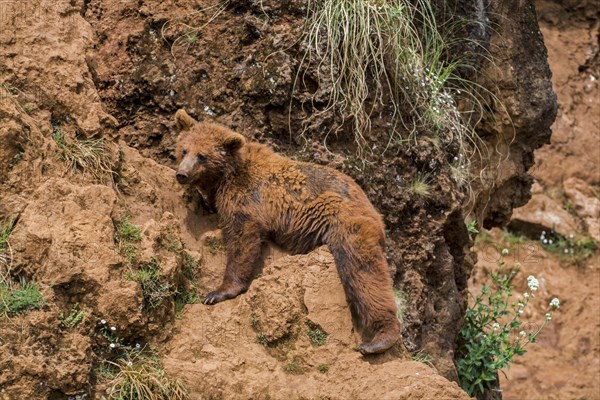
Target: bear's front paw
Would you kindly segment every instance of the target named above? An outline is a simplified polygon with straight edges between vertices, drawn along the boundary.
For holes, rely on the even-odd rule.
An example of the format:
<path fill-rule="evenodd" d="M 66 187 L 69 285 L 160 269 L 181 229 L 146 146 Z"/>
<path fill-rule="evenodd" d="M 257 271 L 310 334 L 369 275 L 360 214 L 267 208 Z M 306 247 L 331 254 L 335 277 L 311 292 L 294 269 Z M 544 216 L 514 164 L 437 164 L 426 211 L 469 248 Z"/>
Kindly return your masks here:
<path fill-rule="evenodd" d="M 226 294 L 218 291 L 212 291 L 214 292 L 209 292 L 206 296 L 203 303 L 206 305 L 213 305 L 228 299 L 231 297 Z"/>

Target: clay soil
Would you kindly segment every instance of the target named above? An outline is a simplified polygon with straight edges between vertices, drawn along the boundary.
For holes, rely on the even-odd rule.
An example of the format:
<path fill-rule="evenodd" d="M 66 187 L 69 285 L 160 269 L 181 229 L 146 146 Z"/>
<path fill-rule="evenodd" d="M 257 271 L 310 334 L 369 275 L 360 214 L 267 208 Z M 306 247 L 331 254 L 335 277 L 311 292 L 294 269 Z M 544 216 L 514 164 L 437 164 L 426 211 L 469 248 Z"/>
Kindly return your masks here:
<path fill-rule="evenodd" d="M 544 250 L 539 240 L 511 244 L 500 230 L 495 230 L 488 239 L 478 241 L 478 262 L 475 273 L 470 282 L 471 291 L 476 293 L 489 272 L 498 269 L 499 249 L 507 248 L 511 251 L 506 259 L 507 267 L 519 267 L 520 271 L 515 281 L 517 294 L 527 290 L 526 276 L 535 275 L 541 281 L 541 289 L 535 306 L 526 313 L 528 328 L 533 329 L 542 323 L 549 300 L 557 296 L 563 305 L 541 336 L 538 343 L 530 346 L 526 355 L 518 359 L 512 367 L 500 375 L 504 399 L 600 399 L 600 259 L 595 255 L 582 264 L 576 265 L 564 257 Z M 575 176 L 588 184 L 597 200 L 600 190 L 600 107 L 599 88 L 600 68 L 598 54 L 600 38 L 597 4 L 540 1 L 536 4 L 540 26 L 549 55 L 549 61 L 553 74 L 553 83 L 560 105 L 550 144 L 535 152 L 536 163 L 531 171 L 536 181 L 537 192 L 544 193 L 564 206 L 565 202 L 563 182 Z M 596 234 L 600 232 L 573 232 L 573 234 Z"/>
<path fill-rule="evenodd" d="M 47 302 L 41 309 L 18 315 L 0 317 L 0 399 L 103 398 L 109 383 L 99 372 L 102 359 L 114 357 L 105 338 L 102 321 L 113 327 L 122 345 L 154 347 L 167 374 L 182 381 L 192 398 L 337 399 L 468 399 L 452 377 L 452 335 L 443 335 L 447 328 L 457 329 L 466 286 L 468 242 L 460 209 L 460 199 L 450 179 L 445 155 L 426 145 L 413 153 L 387 160 L 398 174 L 376 170 L 357 179 L 384 214 L 390 231 L 390 256 L 395 274 L 404 264 L 416 267 L 396 276 L 396 283 L 405 282 L 405 343 L 380 356 L 363 357 L 354 349 L 358 341 L 332 257 L 324 247 L 305 255 L 291 256 L 271 247 L 264 250 L 264 268 L 245 295 L 212 307 L 191 303 L 176 311 L 174 292 L 192 289 L 201 295 L 217 287 L 226 262 L 215 216 L 200 208 L 198 194 L 175 184 L 172 112 L 182 106 L 198 119 L 218 115 L 221 121 L 251 138 L 271 144 L 278 150 L 350 172 L 357 169 L 339 154 L 354 154 L 353 142 L 343 135 L 333 140 L 334 154 L 324 150 L 321 137 L 315 137 L 308 150 L 288 135 L 287 104 L 296 61 L 283 51 L 272 54 L 272 49 L 293 46 L 301 25 L 304 2 L 242 2 L 221 15 L 216 8 L 202 12 L 194 1 L 41 1 L 34 3 L 0 2 L 0 22 L 12 29 L 0 30 L 0 161 L 0 216 L 19 216 L 10 238 L 10 257 L 2 257 L 2 273 L 39 283 Z M 531 263 L 518 259 L 518 248 L 510 248 L 513 263 L 522 262 L 521 278 L 533 273 L 542 280 L 541 300 L 560 297 L 562 308 L 535 346 L 511 368 L 501 382 L 505 399 L 600 399 L 600 271 L 597 255 L 578 267 L 540 249 Z M 587 183 L 598 197 L 598 125 L 598 15 L 584 9 L 540 1 L 538 15 L 549 53 L 561 109 L 551 144 L 537 152 L 534 174 L 543 190 L 559 194 L 563 179 L 574 175 Z M 138 283 L 126 278 L 133 271 L 117 235 L 119 223 L 126 218 L 141 229 L 141 240 L 135 243 L 136 265 L 159 264 L 164 282 L 173 282 L 172 295 L 154 309 Z M 56 134 L 61 133 L 70 141 L 103 138 L 109 172 L 82 167 L 68 168 Z M 479 262 L 468 283 L 475 292 L 495 265 L 496 250 L 508 245 L 498 230 L 476 244 Z M 441 165 L 430 201 L 416 200 L 401 189 L 411 174 L 430 163 Z M 308 121 L 311 129 L 336 123 L 333 117 L 317 117 L 298 108 L 297 119 Z M 76 327 L 66 327 L 62 321 L 76 303 L 87 314 Z M 213 29 L 186 35 L 186 23 L 204 23 L 214 14 Z M 415 350 L 430 349 L 434 359 L 416 361 Z M 446 282 L 433 266 L 445 262 L 445 273 L 456 278 Z M 545 311 L 533 307 L 528 318 L 539 321 Z M 198 261 L 198 269 L 186 270 L 187 254 Z M 306 76 L 304 92 L 314 94 L 314 82 Z M 266 25 L 260 17 L 263 7 L 275 22 Z M 315 332 L 327 332 L 326 340 L 315 340 Z M 235 44 L 226 43 L 227 36 L 236 38 Z M 292 120 L 292 130 L 303 128 Z"/>

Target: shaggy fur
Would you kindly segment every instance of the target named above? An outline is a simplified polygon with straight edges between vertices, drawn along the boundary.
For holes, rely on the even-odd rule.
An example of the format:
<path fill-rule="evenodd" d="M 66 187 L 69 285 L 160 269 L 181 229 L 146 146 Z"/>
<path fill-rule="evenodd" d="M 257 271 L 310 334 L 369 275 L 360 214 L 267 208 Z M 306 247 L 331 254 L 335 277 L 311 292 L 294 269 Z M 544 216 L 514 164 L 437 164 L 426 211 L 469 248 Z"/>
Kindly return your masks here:
<path fill-rule="evenodd" d="M 327 245 L 334 257 L 354 320 L 365 341 L 358 348 L 364 354 L 383 352 L 395 344 L 400 337 L 400 324 L 396 316 L 396 306 L 384 251 L 385 235 L 382 219 L 358 185 L 349 177 L 335 170 L 313 164 L 293 161 L 277 154 L 264 145 L 246 142 L 244 137 L 220 125 L 209 123 L 198 123 L 181 110 L 176 113 L 176 122 L 181 131 L 177 144 L 177 155 L 179 166 L 176 177 L 181 184 L 197 185 L 218 213 L 227 250 L 227 264 L 222 284 L 218 289 L 207 294 L 204 304 L 213 304 L 233 298 L 247 290 L 261 254 L 262 244 L 267 238 L 293 253 L 305 253 L 321 245 Z"/>

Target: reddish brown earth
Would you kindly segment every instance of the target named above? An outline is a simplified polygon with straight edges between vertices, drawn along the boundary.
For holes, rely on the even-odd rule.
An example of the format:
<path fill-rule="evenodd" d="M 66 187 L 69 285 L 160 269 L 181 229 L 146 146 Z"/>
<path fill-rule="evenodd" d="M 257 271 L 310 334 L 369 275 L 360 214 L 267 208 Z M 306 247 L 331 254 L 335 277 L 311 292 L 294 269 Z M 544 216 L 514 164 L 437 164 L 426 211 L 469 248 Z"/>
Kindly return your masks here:
<path fill-rule="evenodd" d="M 509 248 L 511 253 L 505 260 L 510 268 L 520 263 L 520 272 L 516 279 L 516 294 L 526 291 L 526 276 L 535 275 L 542 282 L 538 298 L 525 316 L 532 329 L 542 323 L 549 301 L 556 296 L 561 300 L 561 308 L 555 313 L 551 322 L 539 338 L 539 342 L 528 347 L 526 355 L 516 359 L 515 364 L 500 375 L 504 399 L 600 399 L 600 259 L 597 254 L 581 265 L 576 265 L 563 257 L 544 250 L 539 241 L 511 245 L 504 241 L 501 232 L 495 230 L 490 241 L 480 241 L 477 246 L 478 262 L 475 273 L 470 282 L 472 292 L 476 293 L 485 282 L 486 273 L 497 269 L 498 249 Z M 599 61 L 600 23 L 598 7 L 592 2 L 563 2 L 537 1 L 537 11 L 553 74 L 553 83 L 560 105 L 550 145 L 535 151 L 536 163 L 531 171 L 537 183 L 533 201 L 544 198 L 558 208 L 565 235 L 598 237 L 600 233 L 597 223 L 600 218 L 600 208 L 594 205 L 600 198 L 600 93 L 599 89 L 600 67 Z M 575 207 L 570 214 L 564 210 L 566 202 L 577 200 L 571 195 L 574 185 L 587 194 L 580 208 Z M 588 216 L 584 209 L 592 207 L 594 212 Z M 550 212 L 550 206 L 546 206 L 546 213 Z M 527 209 L 529 214 L 535 207 Z"/>
<path fill-rule="evenodd" d="M 244 1 L 229 6 L 220 14 L 202 10 L 210 1 L 41 0 L 35 3 L 0 2 L 0 141 L 0 217 L 19 217 L 10 239 L 11 256 L 1 273 L 38 282 L 48 303 L 40 310 L 0 320 L 0 399 L 102 398 L 106 384 L 97 373 L 101 359 L 112 355 L 100 333 L 100 319 L 108 320 L 125 344 L 144 343 L 156 347 L 167 373 L 182 380 L 193 398 L 337 398 L 442 399 L 467 398 L 454 381 L 453 345 L 466 303 L 467 278 L 472 266 L 461 193 L 450 177 L 448 154 L 426 140 L 361 167 L 354 156 L 353 136 L 333 112 L 320 113 L 328 93 L 327 87 L 316 87 L 314 70 L 307 69 L 303 86 L 289 99 L 301 49 L 296 42 L 302 26 L 304 1 Z M 211 236 L 217 228 L 216 218 L 201 211 L 196 193 L 185 191 L 173 180 L 173 112 L 182 106 L 199 119 L 212 118 L 292 156 L 334 166 L 354 176 L 383 214 L 389 231 L 388 254 L 396 284 L 406 296 L 404 344 L 385 355 L 363 358 L 354 348 L 358 342 L 331 255 L 323 248 L 302 256 L 290 257 L 273 248 L 266 252 L 265 268 L 245 296 L 211 307 L 190 303 L 176 318 L 173 295 L 154 310 L 147 310 L 140 285 L 125 278 L 129 268 L 115 238 L 116 223 L 126 214 L 141 229 L 140 262 L 158 260 L 165 281 L 180 285 L 184 261 L 182 254 L 165 245 L 164 239 L 200 260 L 197 291 L 202 295 L 216 286 L 223 275 L 224 255 Z M 502 19 L 507 6 L 499 5 L 490 11 L 513 40 L 493 46 L 507 50 L 498 62 L 509 74 L 500 74 L 502 95 L 510 100 L 516 130 L 493 127 L 482 135 L 506 153 L 492 200 L 476 207 L 490 225 L 506 222 L 512 208 L 528 199 L 530 153 L 548 137 L 547 127 L 553 116 L 553 98 L 547 80 L 543 47 L 537 39 L 530 1 L 518 2 L 523 20 Z M 598 373 L 597 296 L 577 302 L 586 293 L 598 293 L 596 261 L 579 270 L 548 257 L 548 262 L 533 265 L 530 270 L 547 278 L 543 300 L 556 294 L 563 300 L 563 316 L 560 312 L 544 337 L 509 373 L 505 394 L 513 399 L 541 395 L 547 390 L 573 398 L 594 398 Z M 562 104 L 571 104 L 559 120 L 593 133 L 596 123 L 587 121 L 589 102 L 581 93 L 591 73 L 597 74 L 597 42 L 588 59 L 575 52 L 556 85 Z M 105 138 L 108 162 L 114 174 L 67 169 L 52 135 L 59 127 L 68 139 Z M 431 169 L 437 176 L 426 202 L 406 189 L 417 172 Z M 593 149 L 593 140 L 569 136 L 545 150 L 548 159 L 570 156 L 569 142 Z M 88 314 L 74 330 L 61 327 L 59 315 L 77 303 Z M 581 46 L 596 27 L 585 17 L 578 31 L 560 28 Z M 322 346 L 313 346 L 307 336 L 312 323 L 330 334 Z M 535 172 L 546 189 L 562 180 L 550 161 L 548 173 Z M 572 173 L 597 190 L 592 168 L 580 167 Z M 411 353 L 421 349 L 430 355 L 435 368 L 411 360 Z M 307 142 L 289 133 L 288 105 L 293 102 L 292 133 L 308 128 Z M 548 44 L 551 60 L 560 58 L 563 35 Z M 382 117 L 374 125 L 371 140 L 383 138 L 387 121 Z M 546 37 L 565 21 L 541 19 Z M 329 153 L 323 144 L 327 129 L 341 126 L 341 133 L 328 138 Z M 530 46 L 536 62 L 523 58 L 522 45 Z M 190 27 L 201 27 L 214 15 L 215 19 L 191 36 L 185 36 Z M 581 380 L 562 378 L 576 369 L 583 373 Z M 538 349 L 552 352 L 535 363 Z M 523 66 L 524 71 L 510 69 L 511 62 Z M 578 215 L 582 230 L 591 225 Z M 476 288 L 481 272 L 475 272 L 472 281 Z"/>
<path fill-rule="evenodd" d="M 175 318 L 174 295 L 168 297 L 155 309 L 149 309 L 140 285 L 126 278 L 131 270 L 115 239 L 117 222 L 125 215 L 143 231 L 138 247 L 140 263 L 159 263 L 163 281 L 175 288 L 182 281 L 183 255 L 172 248 L 182 248 L 201 261 L 197 290 L 200 295 L 214 289 L 223 275 L 223 253 L 200 240 L 204 233 L 217 227 L 215 217 L 204 215 L 193 192 L 185 192 L 175 181 L 170 147 L 174 139 L 172 116 L 178 106 L 205 117 L 209 111 L 221 114 L 220 121 L 260 140 L 266 117 L 288 114 L 283 105 L 291 82 L 287 61 L 274 57 L 269 65 L 278 80 L 273 85 L 252 55 L 257 48 L 264 57 L 276 40 L 295 40 L 291 32 L 300 25 L 296 8 L 290 4 L 293 24 L 282 18 L 267 29 L 269 43 L 257 42 L 253 32 L 260 23 L 257 10 L 230 8 L 198 42 L 173 49 L 160 35 L 162 26 L 172 18 L 175 30 L 164 33 L 173 41 L 183 31 L 182 21 L 201 24 L 207 13 L 190 22 L 184 17 L 197 6 L 191 1 L 179 6 L 156 1 L 140 6 L 133 2 L 90 1 L 45 1 L 37 3 L 2 3 L 0 133 L 2 141 L 0 207 L 1 219 L 16 218 L 8 256 L 2 258 L 2 277 L 38 282 L 47 304 L 39 310 L 0 319 L 0 397 L 10 399 L 66 398 L 78 395 L 100 398 L 106 386 L 98 372 L 101 360 L 112 356 L 99 321 L 106 320 L 126 346 L 138 343 L 156 348 L 168 373 L 183 380 L 194 398 L 261 395 L 272 398 L 293 397 L 295 393 L 314 399 L 325 392 L 330 398 L 375 397 L 467 397 L 456 384 L 443 377 L 436 369 L 413 361 L 402 346 L 386 355 L 362 359 L 355 349 L 357 341 L 330 254 L 323 251 L 281 261 L 287 267 L 279 273 L 276 264 L 265 267 L 264 276 L 256 279 L 249 294 L 216 307 L 187 306 L 180 319 Z M 61 149 L 52 137 L 60 131 L 68 141 L 103 138 L 107 146 L 106 163 L 112 172 L 66 168 Z M 461 308 L 433 310 L 429 307 L 425 333 L 440 366 L 451 372 L 452 335 L 440 338 L 436 321 L 457 325 Z M 331 337 L 318 349 L 307 342 L 308 321 L 324 325 Z M 87 313 L 82 322 L 71 330 L 61 326 L 60 314 L 67 314 L 75 303 Z M 443 279 L 430 283 L 417 279 L 413 285 L 419 299 L 444 295 L 433 290 Z M 441 228 L 435 231 L 450 273 L 466 267 L 448 253 Z M 222 333 L 209 334 L 220 327 L 244 330 L 235 342 L 219 342 Z M 442 166 L 443 156 L 426 149 L 413 155 L 421 164 L 434 156 Z M 448 192 L 453 187 L 445 164 L 445 178 L 435 190 Z M 443 196 L 437 204 L 459 209 L 458 198 Z M 414 234 L 415 255 L 432 249 Z M 237 37 L 232 46 L 220 46 L 219 37 Z M 445 295 L 463 296 L 452 281 Z M 442 214 L 432 225 L 442 227 L 449 218 Z M 460 255 L 463 244 L 459 236 L 453 247 Z M 414 312 L 414 326 L 425 314 Z M 256 344 L 259 333 L 269 346 Z M 252 323 L 251 306 L 260 322 Z M 421 209 L 417 218 L 425 218 L 427 211 Z M 381 174 L 377 179 L 383 185 L 387 177 Z M 203 341 L 197 333 L 208 332 Z M 238 59 L 243 50 L 250 56 Z M 275 132 L 276 118 L 269 125 Z"/>

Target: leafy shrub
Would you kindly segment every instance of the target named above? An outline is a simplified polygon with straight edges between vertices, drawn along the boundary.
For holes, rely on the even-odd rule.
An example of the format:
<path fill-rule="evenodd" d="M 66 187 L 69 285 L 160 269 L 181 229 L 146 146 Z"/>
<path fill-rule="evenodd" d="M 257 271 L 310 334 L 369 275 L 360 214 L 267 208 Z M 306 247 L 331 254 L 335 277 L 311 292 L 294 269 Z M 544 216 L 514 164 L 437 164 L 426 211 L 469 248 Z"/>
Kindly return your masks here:
<path fill-rule="evenodd" d="M 497 379 L 497 371 L 506 367 L 513 361 L 514 357 L 524 355 L 526 351 L 525 347 L 530 343 L 534 343 L 537 337 L 551 319 L 552 310 L 559 308 L 559 300 L 555 298 L 550 302 L 548 312 L 544 321 L 540 327 L 530 332 L 526 331 L 523 327 L 522 315 L 530 300 L 536 297 L 534 293 L 538 289 L 539 283 L 533 275 L 528 277 L 528 291 L 516 303 L 510 300 L 513 288 L 512 281 L 517 272 L 513 272 L 509 275 L 492 274 L 493 284 L 484 286 L 478 296 L 474 298 L 474 304 L 467 309 L 464 324 L 459 333 L 457 353 L 457 369 L 461 386 L 470 396 L 477 396 L 483 394 Z"/>

